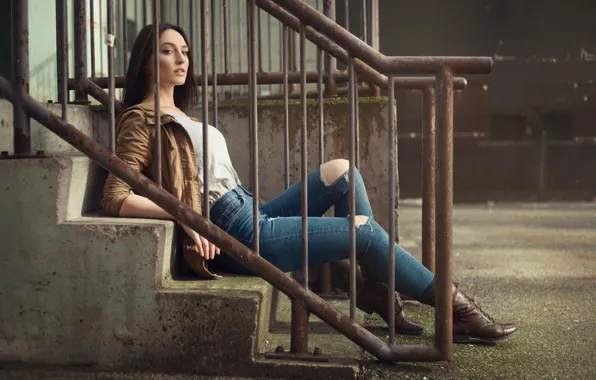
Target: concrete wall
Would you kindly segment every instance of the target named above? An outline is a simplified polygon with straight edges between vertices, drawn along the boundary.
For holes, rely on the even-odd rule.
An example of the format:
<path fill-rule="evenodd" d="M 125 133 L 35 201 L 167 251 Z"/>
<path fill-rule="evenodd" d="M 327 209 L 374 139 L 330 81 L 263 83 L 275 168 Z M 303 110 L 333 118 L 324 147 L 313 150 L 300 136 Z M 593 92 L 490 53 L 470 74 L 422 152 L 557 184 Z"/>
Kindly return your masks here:
<path fill-rule="evenodd" d="M 108 142 L 107 118 L 100 113 L 94 111 L 91 107 L 81 106 L 69 106 L 67 116 L 68 122 L 85 134 L 106 147 Z M 32 151 L 43 151 L 47 153 L 59 154 L 66 153 L 77 153 L 76 149 L 57 136 L 45 127 L 33 119 L 31 119 L 30 127 L 31 131 Z M 0 152 L 7 152 L 11 156 L 14 151 L 13 134 L 14 136 L 13 109 L 12 104 L 5 100 L 0 100 Z M 61 116 L 61 104 L 39 103 L 44 107 L 55 114 Z"/>
<path fill-rule="evenodd" d="M 360 170 L 367 186 L 368 193 L 377 221 L 386 228 L 390 211 L 387 207 L 388 201 L 388 154 L 387 125 L 388 111 L 386 98 L 361 98 L 359 110 L 360 136 Z M 259 181 L 260 197 L 265 200 L 271 199 L 284 190 L 284 158 L 283 103 L 274 101 L 260 101 L 258 106 L 259 150 Z M 219 108 L 219 128 L 225 136 L 233 163 L 243 183 L 250 186 L 250 149 L 248 119 L 248 108 L 246 102 L 235 101 L 221 104 Z M 349 159 L 349 130 L 348 105 L 346 99 L 326 99 L 324 106 L 324 140 L 325 161 L 340 158 Z M 293 101 L 290 106 L 289 141 L 289 149 L 290 185 L 300 179 L 301 164 L 300 159 L 300 115 L 299 102 Z M 308 104 L 308 172 L 319 166 L 319 133 L 315 101 Z M 400 193 L 396 185 L 396 196 Z"/>

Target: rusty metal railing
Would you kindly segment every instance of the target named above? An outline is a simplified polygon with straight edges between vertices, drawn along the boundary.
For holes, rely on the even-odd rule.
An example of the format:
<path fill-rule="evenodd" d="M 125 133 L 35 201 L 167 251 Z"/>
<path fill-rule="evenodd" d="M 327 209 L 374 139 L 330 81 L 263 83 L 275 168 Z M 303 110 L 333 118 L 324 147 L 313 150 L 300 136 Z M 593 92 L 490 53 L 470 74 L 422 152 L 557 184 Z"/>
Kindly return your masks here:
<path fill-rule="evenodd" d="M 30 96 L 20 94 L 12 89 L 9 81 L 0 76 L 0 97 L 8 99 L 14 104 L 19 96 L 24 112 L 107 170 L 113 173 L 130 185 L 133 189 L 154 202 L 172 215 L 179 221 L 187 225 L 227 252 L 237 261 L 260 276 L 289 297 L 303 302 L 312 313 L 381 360 L 420 360 L 420 348 L 416 346 L 393 346 L 389 345 L 338 311 L 322 299 L 306 289 L 299 283 L 262 258 L 189 207 L 181 202 L 154 182 L 139 172 L 131 168 L 112 152 L 34 101 Z M 441 355 L 437 352 L 434 360 L 439 360 Z"/>
<path fill-rule="evenodd" d="M 115 133 L 114 115 L 122 109 L 115 97 L 115 89 L 122 85 L 123 78 L 114 76 L 113 48 L 114 0 L 108 0 L 108 62 L 111 69 L 107 78 L 96 77 L 94 45 L 91 50 L 91 79 L 86 76 L 86 0 L 75 0 L 75 78 L 67 80 L 66 29 L 62 30 L 57 42 L 62 110 L 65 118 L 69 89 L 75 90 L 74 104 L 88 104 L 88 94 L 109 107 L 110 149 L 101 146 L 58 117 L 35 104 L 22 84 L 27 75 L 26 65 L 27 47 L 24 43 L 15 55 L 18 68 L 11 89 L 7 81 L 0 78 L 0 92 L 14 103 L 15 111 L 15 154 L 29 154 L 30 144 L 27 117 L 22 110 L 108 170 L 121 178 L 135 189 L 218 246 L 243 265 L 292 298 L 292 338 L 290 351 L 282 357 L 308 359 L 308 313 L 314 314 L 381 360 L 416 361 L 447 360 L 451 358 L 451 271 L 453 183 L 453 90 L 466 88 L 466 80 L 453 74 L 490 73 L 492 59 L 485 57 L 389 57 L 378 53 L 378 25 L 371 24 L 372 35 L 377 34 L 377 40 L 363 36 L 363 41 L 301 0 L 246 0 L 248 73 L 231 73 L 229 69 L 229 47 L 223 43 L 224 74 L 207 68 L 216 61 L 215 1 L 211 1 L 211 26 L 207 14 L 208 0 L 200 1 L 201 75 L 196 77 L 201 87 L 202 122 L 206 126 L 209 120 L 209 85 L 212 89 L 213 124 L 217 127 L 217 85 L 249 84 L 249 123 L 251 143 L 251 186 L 256 200 L 259 193 L 257 86 L 270 83 L 282 84 L 284 104 L 284 156 L 285 186 L 289 187 L 289 100 L 292 83 L 300 83 L 302 210 L 303 278 L 302 285 L 286 275 L 259 256 L 258 228 L 254 228 L 255 244 L 250 250 L 209 222 L 208 203 L 203 206 L 204 215 L 198 215 L 161 188 L 161 133 L 156 133 L 155 158 L 158 164 L 154 182 L 129 168 L 113 154 Z M 324 137 L 323 109 L 324 93 L 337 93 L 336 83 L 346 83 L 349 102 L 350 160 L 349 176 L 353 179 L 358 162 L 358 77 L 378 89 L 386 89 L 388 94 L 389 208 L 395 210 L 396 164 L 395 89 L 417 89 L 423 91 L 423 146 L 425 157 L 423 168 L 423 264 L 432 270 L 436 269 L 435 345 L 395 345 L 394 314 L 395 269 L 392 244 L 388 248 L 390 262 L 388 275 L 390 336 L 386 343 L 354 322 L 356 298 L 355 200 L 354 181 L 350 180 L 350 318 L 344 316 L 308 289 L 308 254 L 306 174 L 307 162 L 307 83 L 317 83 L 320 164 L 324 161 L 323 141 Z M 282 22 L 281 72 L 259 72 L 262 62 L 259 34 L 260 27 L 255 29 L 258 8 Z M 153 51 L 158 51 L 161 14 L 159 0 L 152 2 L 154 39 Z M 317 45 L 317 71 L 308 73 L 306 65 L 307 39 Z M 159 110 L 159 65 L 156 58 L 154 65 L 154 105 Z M 229 3 L 220 2 L 224 40 L 228 34 Z M 203 128 L 203 163 L 208 166 L 208 128 Z M 389 231 L 390 242 L 396 239 L 394 211 L 390 212 Z M 57 16 L 63 21 L 66 10 L 65 0 L 56 0 Z M 328 16 L 335 13 L 334 1 L 324 1 L 323 10 Z M 348 67 L 347 73 L 336 72 L 333 61 L 338 60 Z M 20 1 L 14 15 L 26 15 L 26 1 Z M 295 46 L 291 30 L 299 34 L 299 54 L 293 54 Z M 204 201 L 208 199 L 209 183 L 207 179 L 203 183 Z M 259 209 L 254 201 L 253 222 L 257 226 Z M 181 22 L 180 2 L 176 2 L 176 19 Z M 300 70 L 289 72 L 299 57 Z M 16 22 L 16 31 L 26 29 L 26 20 L 23 25 Z M 428 77 L 397 77 L 403 75 L 432 75 Z M 156 132 L 160 131 L 159 118 L 156 118 Z M 378 19 L 378 9 L 369 13 Z M 196 28 L 190 22 L 191 36 Z M 147 8 L 142 13 L 147 18 Z M 15 34 L 15 39 L 25 34 Z"/>

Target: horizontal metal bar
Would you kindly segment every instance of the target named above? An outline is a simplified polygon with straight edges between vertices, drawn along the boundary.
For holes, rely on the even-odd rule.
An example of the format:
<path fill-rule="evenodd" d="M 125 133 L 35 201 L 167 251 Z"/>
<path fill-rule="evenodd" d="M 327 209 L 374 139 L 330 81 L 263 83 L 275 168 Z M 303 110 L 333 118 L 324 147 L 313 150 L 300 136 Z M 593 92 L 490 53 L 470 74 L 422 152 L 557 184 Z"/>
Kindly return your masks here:
<path fill-rule="evenodd" d="M 434 77 L 394 77 L 395 89 L 423 89 L 430 86 L 434 86 L 436 81 Z M 247 85 L 249 80 L 249 73 L 217 73 L 217 85 L 223 86 L 228 85 Z M 283 72 L 257 72 L 257 84 L 263 85 L 274 84 L 283 84 Z M 88 79 L 101 88 L 108 88 L 108 77 L 96 77 Z M 348 83 L 348 73 L 340 71 L 334 74 L 335 83 Z M 454 78 L 454 89 L 464 89 L 467 85 L 466 79 L 462 77 Z M 300 83 L 300 72 L 288 72 L 288 83 Z M 307 83 L 317 83 L 319 74 L 315 71 L 306 72 Z M 122 88 L 124 84 L 124 76 L 115 76 L 115 88 Z M 69 90 L 75 89 L 77 84 L 77 78 L 72 78 L 68 80 L 68 86 Z M 195 76 L 198 86 L 202 85 L 203 80 L 201 75 Z M 208 75 L 208 84 L 212 85 L 212 77 Z M 323 76 L 324 81 L 329 77 L 325 72 Z M 355 69 L 358 65 L 359 60 L 355 60 Z M 385 78 L 385 88 L 386 82 L 386 76 L 379 76 L 380 79 Z M 363 77 L 369 79 L 365 73 Z"/>
<path fill-rule="evenodd" d="M 249 73 L 218 73 L 216 80 L 218 86 L 235 85 L 249 85 Z M 267 85 L 270 84 L 283 84 L 283 72 L 257 72 L 257 84 Z M 107 88 L 108 77 L 98 77 L 89 79 L 101 88 Z M 288 72 L 288 79 L 289 83 L 300 83 L 300 72 Z M 316 83 L 318 79 L 318 73 L 314 71 L 306 72 L 307 78 L 307 82 L 312 83 Z M 347 73 L 335 73 L 336 81 L 343 83 L 347 83 L 348 78 Z M 122 88 L 124 84 L 124 76 L 115 76 L 116 88 Z M 197 85 L 201 86 L 203 82 L 202 76 L 196 74 Z M 69 88 L 76 86 L 76 79 L 69 79 Z M 212 77 L 208 74 L 208 84 L 212 86 Z M 324 73 L 324 78 L 327 76 Z"/>
<path fill-rule="evenodd" d="M 378 71 L 385 74 L 435 74 L 444 66 L 449 67 L 452 72 L 462 74 L 487 74 L 491 72 L 493 57 L 447 57 L 427 56 L 395 57 L 385 56 L 333 21 L 329 19 L 302 0 L 277 0 L 277 4 L 286 9 L 305 24 L 311 26 L 345 48 L 349 54 L 360 59 Z"/>
<path fill-rule="evenodd" d="M 85 93 L 93 97 L 103 105 L 108 106 L 109 102 L 109 94 L 97 85 L 91 80 L 87 78 L 82 78 L 79 85 L 81 89 L 85 90 Z M 116 99 L 114 99 L 115 114 L 119 114 L 122 110 L 122 102 Z"/>
<path fill-rule="evenodd" d="M 131 167 L 110 151 L 36 102 L 29 96 L 25 96 L 23 103 L 26 113 L 71 145 L 129 185 L 136 191 L 154 202 L 168 212 L 178 221 L 187 225 L 221 249 L 242 265 L 280 290 L 289 297 L 303 302 L 311 312 L 332 327 L 379 359 L 386 361 L 437 361 L 445 359 L 436 347 L 421 345 L 389 345 L 333 307 L 315 294 L 305 289 L 302 285 L 225 232 L 135 169 Z M 14 103 L 14 96 L 9 82 L 0 76 L 0 96 Z"/>
<path fill-rule="evenodd" d="M 349 57 L 348 52 L 323 34 L 319 33 L 310 26 L 306 28 L 306 37 L 316 45 L 346 65 L 348 65 Z M 285 25 L 297 32 L 300 30 L 300 20 L 271 0 L 256 0 L 257 5 L 277 19 Z M 356 71 L 363 79 L 383 88 L 387 86 L 387 77 L 374 69 L 359 59 L 354 59 L 354 67 Z M 436 81 L 434 76 L 432 77 L 394 77 L 395 89 L 422 89 L 430 85 L 434 85 Z M 465 78 L 457 77 L 454 80 L 454 88 L 459 90 L 464 89 L 467 85 Z"/>

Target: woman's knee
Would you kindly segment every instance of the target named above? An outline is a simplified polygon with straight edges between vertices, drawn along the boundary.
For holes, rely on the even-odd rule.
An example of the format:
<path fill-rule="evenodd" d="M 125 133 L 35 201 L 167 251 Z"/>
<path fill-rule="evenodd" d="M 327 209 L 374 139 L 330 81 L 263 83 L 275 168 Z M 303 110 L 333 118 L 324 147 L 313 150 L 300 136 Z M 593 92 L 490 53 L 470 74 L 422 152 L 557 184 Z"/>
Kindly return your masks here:
<path fill-rule="evenodd" d="M 357 215 L 355 218 L 355 224 L 356 228 L 358 228 L 366 224 L 369 220 L 369 216 Z"/>
<path fill-rule="evenodd" d="M 344 159 L 336 159 L 324 163 L 321 167 L 321 176 L 325 184 L 331 184 L 335 182 L 339 178 L 344 175 L 349 169 L 349 161 Z"/>

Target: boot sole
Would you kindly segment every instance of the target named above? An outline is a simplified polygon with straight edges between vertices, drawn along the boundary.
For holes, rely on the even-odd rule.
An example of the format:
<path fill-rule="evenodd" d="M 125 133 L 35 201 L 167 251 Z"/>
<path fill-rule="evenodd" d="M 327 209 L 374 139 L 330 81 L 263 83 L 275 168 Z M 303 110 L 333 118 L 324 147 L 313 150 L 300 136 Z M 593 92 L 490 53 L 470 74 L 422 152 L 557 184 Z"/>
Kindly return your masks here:
<path fill-rule="evenodd" d="M 414 336 L 418 336 L 422 335 L 423 330 L 418 331 L 400 330 L 396 330 L 396 333 L 402 335 Z"/>
<path fill-rule="evenodd" d="M 466 335 L 456 334 L 453 335 L 453 343 L 476 344 L 488 344 L 493 343 L 507 339 L 513 336 L 518 331 L 514 331 L 514 332 L 508 335 L 496 338 L 484 338 L 474 337 Z"/>

